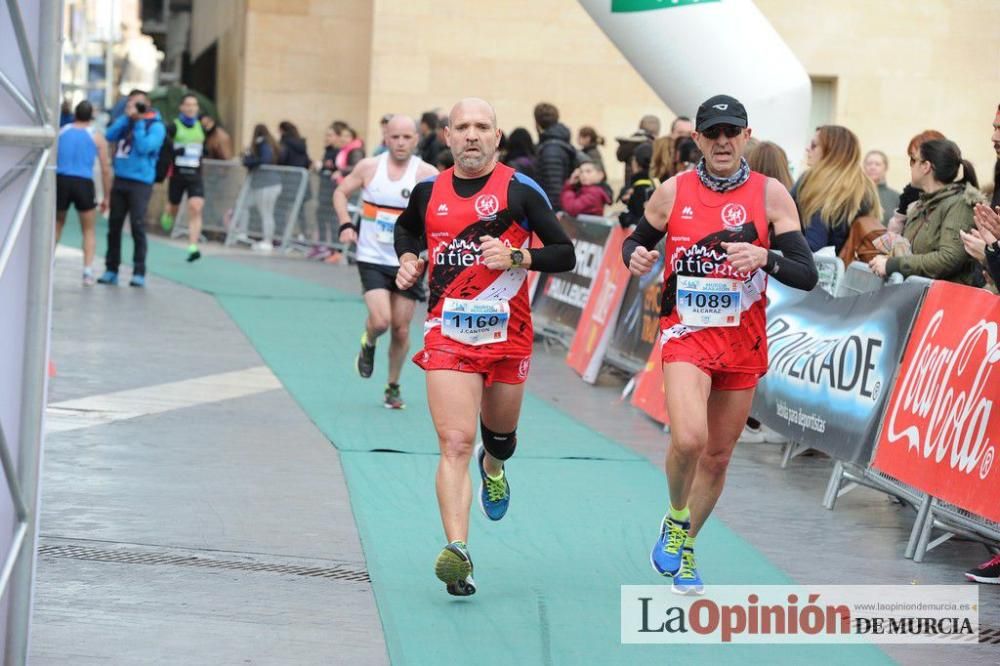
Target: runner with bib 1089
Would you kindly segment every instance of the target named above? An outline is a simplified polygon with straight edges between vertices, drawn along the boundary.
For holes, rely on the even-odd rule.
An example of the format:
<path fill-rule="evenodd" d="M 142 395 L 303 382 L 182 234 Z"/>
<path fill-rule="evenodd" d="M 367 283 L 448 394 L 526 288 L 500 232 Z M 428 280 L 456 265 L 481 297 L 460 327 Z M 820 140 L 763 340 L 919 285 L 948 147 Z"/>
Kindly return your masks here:
<path fill-rule="evenodd" d="M 378 156 L 361 160 L 339 185 L 332 196 L 335 212 L 340 222 L 340 242 L 346 244 L 357 243 L 357 263 L 368 313 L 356 365 L 359 375 L 366 379 L 373 374 L 377 339 L 390 328 L 388 384 L 384 393 L 385 408 L 400 409 L 404 407 L 399 384 L 400 373 L 409 348 L 409 329 L 416 301 L 425 299 L 422 285 L 416 283 L 405 290 L 396 287 L 396 274 L 399 264 L 393 245 L 396 219 L 406 206 L 417 182 L 437 173 L 436 168 L 420 159 L 415 153 L 418 137 L 416 125 L 412 118 L 396 114 L 385 127 L 384 136 L 388 150 Z M 348 197 L 362 187 L 362 210 L 358 227 L 352 224 L 348 206 Z"/>
<path fill-rule="evenodd" d="M 658 574 L 673 577 L 672 591 L 681 594 L 701 594 L 705 590 L 694 559 L 695 539 L 721 495 L 731 454 L 747 420 L 756 384 L 767 368 L 765 293 L 768 275 L 791 287 L 810 291 L 817 283 L 817 271 L 802 232 L 795 204 L 781 182 L 750 170 L 742 155 L 751 133 L 745 108 L 737 99 L 719 94 L 699 106 L 693 137 L 704 156 L 696 169 L 671 178 L 655 190 L 636 229 L 623 245 L 623 260 L 634 276 L 647 274 L 660 256 L 653 248 L 666 235 L 664 283 L 661 308 L 662 357 L 666 405 L 672 431 L 666 461 L 670 503 L 651 554 L 651 564 Z M 783 254 L 769 250 L 772 245 Z"/>
<path fill-rule="evenodd" d="M 573 245 L 559 224 L 543 190 L 535 181 L 496 161 L 500 135 L 493 108 L 482 99 L 462 99 L 451 111 L 446 136 L 456 165 L 417 185 L 409 204 L 397 222 L 395 247 L 401 261 L 396 283 L 401 290 L 414 286 L 428 265 L 429 300 L 423 347 L 413 361 L 425 370 L 429 406 L 441 452 L 436 478 L 437 496 L 447 544 L 436 559 L 435 572 L 451 595 L 464 596 L 474 594 L 473 566 L 467 545 L 471 496 L 469 465 L 478 426 L 483 442 L 475 451 L 481 480 L 479 505 L 490 520 L 501 520 L 509 507 L 510 489 L 504 467 L 517 445 L 516 430 L 531 358 L 533 335 L 528 290 L 528 270 L 558 273 L 574 269 L 576 259 Z M 527 249 L 533 232 L 542 240 L 543 248 Z M 427 261 L 418 257 L 427 251 Z"/>

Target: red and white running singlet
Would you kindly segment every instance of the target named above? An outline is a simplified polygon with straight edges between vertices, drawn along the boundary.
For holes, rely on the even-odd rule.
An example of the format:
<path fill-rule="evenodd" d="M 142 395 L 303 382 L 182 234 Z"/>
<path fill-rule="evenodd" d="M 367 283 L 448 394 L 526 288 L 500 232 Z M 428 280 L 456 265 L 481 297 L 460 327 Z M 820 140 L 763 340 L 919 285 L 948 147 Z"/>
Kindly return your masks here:
<path fill-rule="evenodd" d="M 442 172 L 435 178 L 425 215 L 425 234 L 428 245 L 428 314 L 425 326 L 425 349 L 448 350 L 464 354 L 474 349 L 477 356 L 485 358 L 526 357 L 531 354 L 533 336 L 526 269 L 491 270 L 482 263 L 480 237 L 486 235 L 499 239 L 510 247 L 527 247 L 532 233 L 522 221 L 512 219 L 508 211 L 508 188 L 516 170 L 502 164 L 498 164 L 481 190 L 471 197 L 463 198 L 456 193 L 453 184 L 453 167 Z"/>
<path fill-rule="evenodd" d="M 672 351 L 680 351 L 700 368 L 739 373 L 765 374 L 768 362 L 765 317 L 767 276 L 760 268 L 749 274 L 733 269 L 721 242 L 745 242 L 769 248 L 766 196 L 767 177 L 752 171 L 747 183 L 725 193 L 718 193 L 702 185 L 695 170 L 677 176 L 675 201 L 668 221 L 661 314 L 662 343 L 665 357 Z"/>

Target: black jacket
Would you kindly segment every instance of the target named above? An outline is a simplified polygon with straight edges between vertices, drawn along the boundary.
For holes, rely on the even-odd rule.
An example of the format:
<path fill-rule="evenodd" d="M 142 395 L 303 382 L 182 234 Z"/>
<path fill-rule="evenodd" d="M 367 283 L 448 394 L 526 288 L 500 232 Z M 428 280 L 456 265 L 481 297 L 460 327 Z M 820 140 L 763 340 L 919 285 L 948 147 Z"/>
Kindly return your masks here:
<path fill-rule="evenodd" d="M 421 159 L 426 162 L 433 165 L 437 163 L 437 159 L 441 151 L 447 147 L 438 142 L 436 132 L 432 132 L 420 140 L 418 145 L 418 149 Z"/>
<path fill-rule="evenodd" d="M 561 123 L 557 123 L 540 133 L 537 151 L 538 156 L 536 166 L 538 182 L 546 193 L 553 208 L 558 210 L 560 206 L 560 194 L 564 183 L 568 178 L 577 164 L 576 150 L 569 142 L 571 135 L 569 129 Z"/>
<path fill-rule="evenodd" d="M 305 139 L 295 138 L 285 136 L 281 138 L 280 147 L 279 164 L 282 165 L 309 168 L 312 163 L 308 155 Z"/>

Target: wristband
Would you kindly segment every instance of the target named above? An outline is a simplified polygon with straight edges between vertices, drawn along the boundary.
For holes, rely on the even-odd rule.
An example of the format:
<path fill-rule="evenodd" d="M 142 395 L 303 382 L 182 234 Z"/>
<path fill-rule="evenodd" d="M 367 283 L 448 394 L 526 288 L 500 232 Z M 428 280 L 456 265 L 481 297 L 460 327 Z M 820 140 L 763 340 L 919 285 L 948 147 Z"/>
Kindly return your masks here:
<path fill-rule="evenodd" d="M 340 225 L 338 232 L 338 233 L 342 233 L 345 230 L 349 228 L 353 229 L 357 229 L 356 228 L 353 223 L 347 222 L 349 223 L 344 223 Z"/>

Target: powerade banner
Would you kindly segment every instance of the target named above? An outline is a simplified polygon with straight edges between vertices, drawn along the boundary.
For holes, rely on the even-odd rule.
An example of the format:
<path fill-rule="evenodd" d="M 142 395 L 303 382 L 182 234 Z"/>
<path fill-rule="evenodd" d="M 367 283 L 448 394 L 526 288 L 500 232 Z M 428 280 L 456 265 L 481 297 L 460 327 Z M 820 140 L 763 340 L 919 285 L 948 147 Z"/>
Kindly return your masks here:
<path fill-rule="evenodd" d="M 982 290 L 936 281 L 931 286 L 913 330 L 885 416 L 872 466 L 937 498 L 996 522 L 1000 522 L 1000 467 L 995 459 L 1000 433 L 1000 410 L 993 411 L 1000 396 L 1000 298 Z"/>
<path fill-rule="evenodd" d="M 905 343 L 926 286 L 921 284 L 903 284 L 856 296 L 834 298 L 819 288 L 808 293 L 777 289 L 767 311 L 767 327 L 769 367 L 756 392 L 752 412 L 756 418 L 791 439 L 845 461 L 868 464 L 878 428 Z M 771 280 L 768 293 L 775 285 Z"/>
<path fill-rule="evenodd" d="M 559 220 L 564 230 L 573 242 L 576 253 L 576 266 L 572 272 L 542 275 L 532 303 L 533 318 L 537 329 L 541 332 L 547 329 L 568 340 L 572 338 L 590 294 L 592 282 L 598 273 L 605 245 L 611 230 L 611 225 L 607 219 L 593 216 L 582 216 L 575 218 L 559 212 Z"/>
<path fill-rule="evenodd" d="M 625 292 L 619 315 L 607 354 L 607 362 L 615 366 L 632 373 L 638 372 L 644 368 L 660 332 L 659 321 L 663 281 L 664 255 L 663 242 L 656 247 L 660 254 L 660 258 L 651 271 L 640 278 L 632 277 Z"/>

